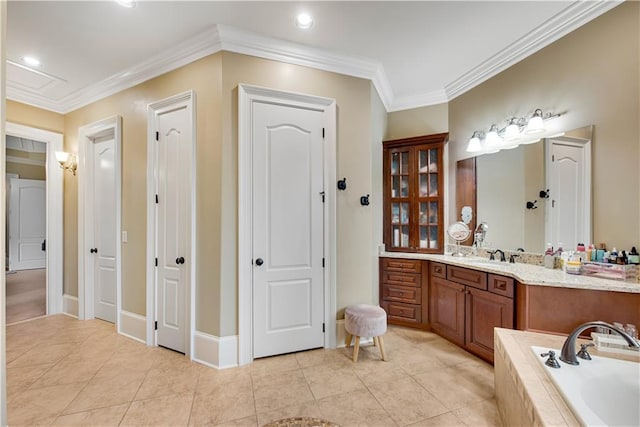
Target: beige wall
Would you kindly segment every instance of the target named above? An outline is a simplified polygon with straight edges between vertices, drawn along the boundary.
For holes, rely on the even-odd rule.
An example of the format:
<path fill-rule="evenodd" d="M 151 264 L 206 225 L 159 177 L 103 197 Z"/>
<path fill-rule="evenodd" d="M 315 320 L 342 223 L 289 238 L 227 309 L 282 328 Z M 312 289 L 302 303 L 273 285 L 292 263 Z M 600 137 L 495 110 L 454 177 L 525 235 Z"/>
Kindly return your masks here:
<path fill-rule="evenodd" d="M 449 115 L 447 103 L 399 111 L 388 113 L 387 120 L 387 131 L 385 136 L 385 140 L 391 140 L 438 133 L 447 132 L 449 128 L 448 120 Z"/>
<path fill-rule="evenodd" d="M 337 295 L 338 317 L 342 317 L 342 310 L 347 304 L 373 302 L 377 297 L 372 286 L 372 249 L 375 245 L 372 239 L 372 207 L 362 207 L 359 202 L 359 196 L 372 193 L 371 142 L 371 83 L 367 80 L 327 72 L 223 51 L 223 137 L 221 175 L 224 184 L 220 202 L 223 207 L 221 222 L 224 226 L 221 241 L 221 252 L 225 255 L 220 274 L 221 293 L 220 332 L 222 336 L 236 333 L 237 329 L 237 236 L 237 87 L 239 83 L 255 85 L 336 99 L 338 112 L 337 159 L 337 178 L 347 177 L 348 189 L 337 193 L 337 245 L 338 251 L 337 282 Z"/>
<path fill-rule="evenodd" d="M 208 241 L 217 237 L 211 234 L 209 221 L 217 214 L 210 201 L 221 186 L 214 186 L 217 161 L 213 147 L 219 144 L 220 126 L 218 121 L 220 96 L 219 85 L 215 84 L 216 76 L 220 77 L 220 66 L 221 54 L 208 57 L 67 114 L 65 118 L 65 149 L 76 153 L 78 148 L 78 127 L 115 115 L 123 117 L 122 146 L 122 228 L 128 232 L 128 242 L 123 244 L 122 257 L 122 309 L 144 315 L 146 311 L 146 212 L 147 104 L 193 89 L 196 93 L 197 147 L 197 226 L 201 234 L 208 237 L 198 239 L 197 254 L 198 271 L 196 280 L 199 285 L 197 291 L 202 287 L 208 286 L 217 273 Z M 64 292 L 77 296 L 77 178 L 65 173 L 65 239 Z M 216 300 L 208 301 L 208 309 L 215 310 Z"/>
<path fill-rule="evenodd" d="M 640 81 L 639 56 L 640 2 L 626 2 L 450 102 L 449 107 L 450 151 L 450 201 L 455 200 L 455 161 L 468 156 L 465 150 L 469 137 L 475 129 L 486 129 L 491 123 L 515 115 L 523 115 L 539 107 L 545 111 L 566 112 L 563 116 L 550 122 L 550 126 L 565 130 L 573 129 L 592 124 L 595 126 L 592 154 L 593 208 L 593 229 L 594 243 L 605 242 L 609 247 L 628 248 L 640 242 L 640 222 L 637 217 L 640 210 L 639 183 L 640 147 Z"/>
<path fill-rule="evenodd" d="M 7 99 L 6 103 L 7 107 L 6 116 L 6 121 L 58 133 L 64 133 L 64 115 L 13 101 Z"/>
<path fill-rule="evenodd" d="M 117 114 L 123 116 L 123 229 L 128 231 L 128 243 L 123 245 L 123 309 L 145 315 L 146 163 L 146 104 L 191 89 L 195 89 L 197 102 L 197 222 L 198 232 L 196 293 L 196 329 L 218 336 L 229 336 L 237 333 L 237 97 L 238 83 L 245 83 L 337 99 L 338 108 L 337 176 L 347 176 L 348 190 L 338 194 L 338 267 L 337 299 L 339 311 L 351 303 L 377 301 L 377 289 L 373 281 L 377 271 L 377 261 L 373 255 L 378 242 L 373 241 L 373 212 L 380 207 L 363 207 L 358 203 L 361 195 L 374 193 L 371 186 L 380 181 L 380 168 L 371 166 L 375 159 L 372 148 L 379 145 L 385 130 L 386 115 L 377 96 L 372 100 L 371 83 L 366 80 L 233 53 L 221 52 L 70 113 L 65 116 L 65 150 L 77 152 L 77 131 L 80 126 Z M 77 181 L 67 179 L 65 194 L 65 292 L 77 296 L 77 233 L 75 229 L 77 205 Z M 372 125 L 373 116 L 378 123 Z"/>

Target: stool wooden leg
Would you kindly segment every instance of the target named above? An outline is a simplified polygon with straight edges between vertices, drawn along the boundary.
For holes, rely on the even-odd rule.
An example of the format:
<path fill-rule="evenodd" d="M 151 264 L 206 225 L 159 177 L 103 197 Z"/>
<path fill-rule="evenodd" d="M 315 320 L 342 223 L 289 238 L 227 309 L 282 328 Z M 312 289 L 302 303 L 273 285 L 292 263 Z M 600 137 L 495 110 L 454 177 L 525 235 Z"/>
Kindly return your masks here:
<path fill-rule="evenodd" d="M 345 338 L 345 344 L 346 348 L 349 348 L 351 344 L 352 340 L 352 336 L 351 334 L 347 332 Z"/>
<path fill-rule="evenodd" d="M 373 337 L 373 345 L 374 347 L 378 346 L 377 337 Z"/>
<path fill-rule="evenodd" d="M 360 341 L 360 337 L 356 335 L 354 348 L 353 355 L 353 362 L 356 363 L 357 363 L 359 349 Z"/>
<path fill-rule="evenodd" d="M 377 341 L 378 341 L 381 357 L 383 361 L 386 361 L 386 357 L 384 349 L 383 338 L 382 336 L 378 336 L 380 337 L 376 337 Z"/>

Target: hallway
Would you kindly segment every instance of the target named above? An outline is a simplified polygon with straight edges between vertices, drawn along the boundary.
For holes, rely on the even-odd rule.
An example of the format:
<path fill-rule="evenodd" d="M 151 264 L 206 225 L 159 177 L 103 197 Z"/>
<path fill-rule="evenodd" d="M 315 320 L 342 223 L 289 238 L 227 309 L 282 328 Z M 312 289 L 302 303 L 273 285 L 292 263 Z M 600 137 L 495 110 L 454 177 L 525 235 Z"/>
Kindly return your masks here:
<path fill-rule="evenodd" d="M 390 361 L 381 362 L 376 348 L 362 346 L 358 363 L 354 365 L 350 359 L 351 349 L 315 350 L 263 359 L 245 367 L 216 370 L 188 361 L 180 354 L 161 348 L 147 346 L 116 334 L 112 324 L 98 320 L 82 321 L 63 315 L 55 315 L 17 324 L 7 327 L 8 425 L 260 425 L 287 417 L 302 416 L 325 419 L 341 425 L 399 426 L 403 425 L 482 426 L 500 425 L 495 403 L 493 367 L 433 334 L 421 331 L 392 327 L 384 337 Z"/>
<path fill-rule="evenodd" d="M 32 270 L 23 270 L 6 273 L 6 322 L 9 324 L 46 315 L 46 269 L 34 269 Z"/>

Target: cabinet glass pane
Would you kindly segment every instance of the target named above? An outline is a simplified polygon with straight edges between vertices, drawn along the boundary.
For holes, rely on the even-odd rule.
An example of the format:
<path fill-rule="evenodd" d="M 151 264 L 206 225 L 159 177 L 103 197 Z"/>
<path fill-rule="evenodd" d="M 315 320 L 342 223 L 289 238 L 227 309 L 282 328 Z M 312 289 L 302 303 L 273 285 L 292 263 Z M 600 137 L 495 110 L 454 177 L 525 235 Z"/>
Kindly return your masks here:
<path fill-rule="evenodd" d="M 430 172 L 429 177 L 429 196 L 433 197 L 438 196 L 438 175 Z"/>
<path fill-rule="evenodd" d="M 399 218 L 400 218 L 399 214 L 400 210 L 400 204 L 398 203 L 393 203 L 391 204 L 391 208 L 392 216 L 391 214 L 392 222 L 393 224 L 397 224 L 400 222 Z"/>
<path fill-rule="evenodd" d="M 400 177 L 396 175 L 392 177 L 391 197 L 398 197 L 400 193 Z"/>
<path fill-rule="evenodd" d="M 429 248 L 432 249 L 437 249 L 438 247 L 438 227 L 436 226 L 433 226 L 429 227 Z"/>
<path fill-rule="evenodd" d="M 429 203 L 429 211 L 428 222 L 432 224 L 437 224 L 438 220 L 438 202 L 436 201 L 432 201 L 430 202 Z"/>
<path fill-rule="evenodd" d="M 422 226 L 420 226 L 420 245 L 419 243 L 420 248 L 429 248 L 428 231 L 428 227 Z"/>
<path fill-rule="evenodd" d="M 391 167 L 391 174 L 396 176 L 399 172 L 399 153 L 394 153 L 392 154 Z"/>
<path fill-rule="evenodd" d="M 396 225 L 392 225 L 392 246 L 395 247 L 399 247 L 400 245 L 400 227 Z"/>
<path fill-rule="evenodd" d="M 394 225 L 392 228 L 392 247 L 409 247 L 409 227 L 405 225 L 406 226 L 401 226 Z"/>
<path fill-rule="evenodd" d="M 429 195 L 428 186 L 428 175 L 426 174 L 420 174 L 419 177 L 419 197 L 426 197 Z"/>
<path fill-rule="evenodd" d="M 409 222 L 409 203 L 401 203 L 400 206 L 400 222 L 403 224 L 408 224 Z"/>
<path fill-rule="evenodd" d="M 408 176 L 401 176 L 400 179 L 401 179 L 400 186 L 400 197 L 407 197 L 409 196 L 409 192 L 408 185 L 409 185 Z"/>
<path fill-rule="evenodd" d="M 409 227 L 407 226 L 402 226 L 402 239 L 401 243 L 403 247 L 408 247 L 409 245 Z"/>
<path fill-rule="evenodd" d="M 438 150 L 436 149 L 430 149 L 429 152 L 429 172 L 433 173 L 437 173 L 438 172 L 437 168 L 438 162 Z"/>
<path fill-rule="evenodd" d="M 419 206 L 420 206 L 419 211 L 419 224 L 422 225 L 427 225 L 430 221 L 431 216 L 430 216 L 427 208 L 428 204 L 425 202 L 421 202 Z"/>
<path fill-rule="evenodd" d="M 417 153 L 419 153 L 419 173 L 426 173 L 429 171 L 428 152 L 424 150 L 421 150 Z"/>
<path fill-rule="evenodd" d="M 402 152 L 401 155 L 401 168 L 400 173 L 404 175 L 410 174 L 409 173 L 409 153 L 407 152 Z"/>

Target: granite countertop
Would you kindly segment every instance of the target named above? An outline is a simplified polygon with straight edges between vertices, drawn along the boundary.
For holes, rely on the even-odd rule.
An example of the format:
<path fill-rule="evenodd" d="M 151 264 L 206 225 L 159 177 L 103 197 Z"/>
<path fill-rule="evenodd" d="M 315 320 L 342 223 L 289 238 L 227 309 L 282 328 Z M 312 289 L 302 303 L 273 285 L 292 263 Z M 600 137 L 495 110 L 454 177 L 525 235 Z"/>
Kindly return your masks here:
<path fill-rule="evenodd" d="M 475 256 L 457 257 L 450 255 L 395 252 L 382 252 L 379 257 L 414 259 L 423 259 L 479 270 L 511 277 L 524 284 L 529 285 L 612 291 L 617 292 L 640 293 L 640 284 L 636 282 L 625 282 L 581 275 L 568 274 L 560 269 L 548 269 L 540 266 L 522 263 L 511 264 L 507 262 L 493 261 Z"/>
<path fill-rule="evenodd" d="M 506 367 L 513 381 L 518 387 L 518 398 L 525 400 L 525 405 L 537 425 L 549 425 L 558 426 L 562 425 L 579 426 L 578 422 L 540 363 L 536 360 L 536 356 L 531 349 L 532 346 L 547 347 L 551 349 L 561 349 L 566 337 L 531 332 L 498 328 L 494 328 L 496 358 L 500 357 L 508 363 Z M 609 352 L 603 353 L 594 348 L 588 351 L 593 355 L 640 362 L 640 355 L 623 355 Z M 578 339 L 578 344 L 591 342 L 587 340 Z M 503 386 L 496 383 L 496 387 Z"/>

